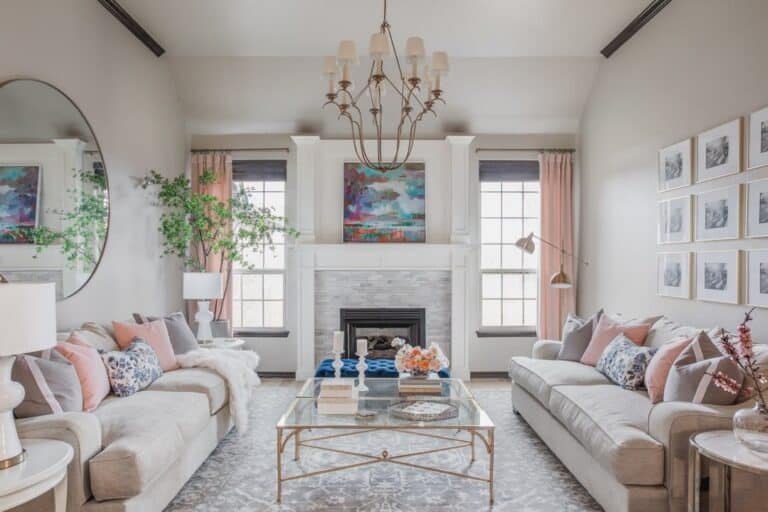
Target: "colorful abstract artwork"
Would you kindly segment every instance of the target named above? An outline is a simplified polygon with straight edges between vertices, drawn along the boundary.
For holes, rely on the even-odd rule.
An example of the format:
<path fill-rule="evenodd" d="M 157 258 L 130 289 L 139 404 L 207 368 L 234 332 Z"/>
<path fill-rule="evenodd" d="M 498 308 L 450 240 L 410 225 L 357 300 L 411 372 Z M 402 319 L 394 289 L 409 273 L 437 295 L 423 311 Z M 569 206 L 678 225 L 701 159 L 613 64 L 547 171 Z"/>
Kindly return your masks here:
<path fill-rule="evenodd" d="M 38 210 L 38 198 L 40 174 L 40 166 L 0 165 L 0 243 L 32 243 L 31 232 L 36 226 Z"/>
<path fill-rule="evenodd" d="M 344 242 L 381 242 L 385 243 L 426 242 L 425 214 L 425 168 L 423 163 L 410 163 L 391 171 L 381 172 L 359 164 L 347 163 L 344 168 L 344 215 L 343 238 Z"/>

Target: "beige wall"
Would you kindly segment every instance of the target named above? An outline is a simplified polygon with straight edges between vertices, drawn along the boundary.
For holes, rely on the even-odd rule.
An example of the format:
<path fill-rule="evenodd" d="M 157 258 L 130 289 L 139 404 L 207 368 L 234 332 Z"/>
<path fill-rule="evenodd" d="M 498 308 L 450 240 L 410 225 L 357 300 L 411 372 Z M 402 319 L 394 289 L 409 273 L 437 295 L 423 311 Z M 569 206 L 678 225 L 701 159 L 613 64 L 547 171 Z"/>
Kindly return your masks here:
<path fill-rule="evenodd" d="M 157 59 L 96 2 L 89 0 L 3 0 L 0 18 L 0 81 L 17 77 L 30 77 L 45 80 L 59 87 L 77 103 L 90 122 L 101 145 L 109 178 L 111 203 L 111 227 L 102 263 L 90 282 L 81 292 L 58 305 L 59 328 L 71 327 L 86 320 L 106 321 L 128 318 L 133 311 L 165 312 L 180 308 L 180 271 L 177 263 L 160 259 L 160 240 L 156 231 L 157 213 L 147 202 L 146 193 L 136 188 L 132 177 L 142 175 L 152 168 L 175 174 L 184 170 L 185 146 L 183 120 L 169 71 L 163 59 Z"/>
<path fill-rule="evenodd" d="M 657 194 L 656 161 L 659 149 L 757 109 L 768 104 L 768 3 L 764 0 L 678 0 L 673 2 L 624 47 L 602 65 L 584 115 L 581 127 L 582 206 L 580 252 L 592 263 L 582 274 L 578 309 L 585 315 L 600 307 L 631 314 L 664 313 L 680 321 L 699 326 L 735 326 L 746 306 L 716 304 L 658 297 L 656 293 L 656 253 L 666 251 L 768 248 L 768 239 L 713 242 L 656 247 L 656 203 L 660 198 L 696 192 L 768 175 L 768 168 L 664 194 Z M 754 325 L 757 334 L 768 335 L 768 313 L 760 311 Z"/>

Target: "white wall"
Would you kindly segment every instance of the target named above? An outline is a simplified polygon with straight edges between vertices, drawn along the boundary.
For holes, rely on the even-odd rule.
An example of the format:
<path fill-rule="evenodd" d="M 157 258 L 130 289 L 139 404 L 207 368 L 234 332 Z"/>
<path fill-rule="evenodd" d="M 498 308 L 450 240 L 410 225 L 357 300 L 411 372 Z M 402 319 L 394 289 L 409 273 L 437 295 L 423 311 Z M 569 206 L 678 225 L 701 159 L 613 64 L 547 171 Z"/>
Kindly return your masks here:
<path fill-rule="evenodd" d="M 87 320 L 107 322 L 113 319 L 126 319 L 133 311 L 154 312 L 171 311 L 180 307 L 180 269 L 177 263 L 160 257 L 160 240 L 156 229 L 158 213 L 148 205 L 146 193 L 136 188 L 132 177 L 144 175 L 151 168 L 175 175 L 185 169 L 185 139 L 181 113 L 172 81 L 164 59 L 157 59 L 126 30 L 99 4 L 90 0 L 3 0 L 0 18 L 0 81 L 12 78 L 29 77 L 49 81 L 70 96 L 89 120 L 102 149 L 109 180 L 111 205 L 111 226 L 103 260 L 91 281 L 81 292 L 58 305 L 59 328 L 71 327 Z"/>
<path fill-rule="evenodd" d="M 627 44 L 601 66 L 581 126 L 582 190 L 580 253 L 592 263 L 582 274 L 578 310 L 587 315 L 599 307 L 631 314 L 665 313 L 677 320 L 702 327 L 717 324 L 733 328 L 747 307 L 662 298 L 656 296 L 656 253 L 673 250 L 702 250 L 766 248 L 767 239 L 656 246 L 656 202 L 664 196 L 657 194 L 656 161 L 659 149 L 757 109 L 768 104 L 768 39 L 766 35 L 768 4 L 765 0 L 678 0 L 673 2 Z M 674 196 L 745 181 L 754 177 L 768 175 L 768 168 L 665 194 Z M 768 314 L 761 310 L 754 321 L 755 332 L 764 339 L 768 333 Z"/>

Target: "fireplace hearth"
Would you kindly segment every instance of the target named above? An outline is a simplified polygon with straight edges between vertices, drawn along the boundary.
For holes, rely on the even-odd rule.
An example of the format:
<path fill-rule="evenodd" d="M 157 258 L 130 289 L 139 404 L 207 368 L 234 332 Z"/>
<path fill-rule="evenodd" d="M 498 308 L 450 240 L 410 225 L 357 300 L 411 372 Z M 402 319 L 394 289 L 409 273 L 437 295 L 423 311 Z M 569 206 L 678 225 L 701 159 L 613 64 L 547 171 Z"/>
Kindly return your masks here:
<path fill-rule="evenodd" d="M 425 346 L 425 308 L 342 308 L 340 312 L 340 328 L 345 334 L 345 352 L 342 357 L 355 357 L 357 338 L 368 338 L 369 359 L 393 359 L 398 349 L 391 345 L 392 338 L 400 337 L 413 346 Z"/>

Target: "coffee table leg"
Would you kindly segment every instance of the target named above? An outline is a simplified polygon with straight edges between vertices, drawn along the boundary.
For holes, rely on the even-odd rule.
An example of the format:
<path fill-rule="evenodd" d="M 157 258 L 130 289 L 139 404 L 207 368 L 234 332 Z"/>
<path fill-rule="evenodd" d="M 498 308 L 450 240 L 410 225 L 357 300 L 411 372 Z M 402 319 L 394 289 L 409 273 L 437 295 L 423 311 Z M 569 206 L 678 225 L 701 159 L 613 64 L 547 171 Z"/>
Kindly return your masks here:
<path fill-rule="evenodd" d="M 294 436 L 294 461 L 298 461 L 300 457 L 300 436 L 301 430 L 297 430 Z"/>
<path fill-rule="evenodd" d="M 489 431 L 489 443 L 490 447 L 489 450 L 489 503 L 492 505 L 494 502 L 494 463 L 495 447 L 494 428 Z"/>
<path fill-rule="evenodd" d="M 277 428 L 277 444 L 276 448 L 277 454 L 277 498 L 276 500 L 278 504 L 281 503 L 282 497 L 282 435 L 283 433 L 281 428 Z"/>
<path fill-rule="evenodd" d="M 700 512 L 700 463 L 701 465 L 700 455 L 697 448 L 691 445 L 689 449 L 688 482 L 688 512 Z"/>
<path fill-rule="evenodd" d="M 723 477 L 723 510 L 726 512 L 731 512 L 731 467 L 728 465 L 724 465 L 722 479 Z"/>
<path fill-rule="evenodd" d="M 475 435 L 476 435 L 474 430 L 470 430 L 471 438 L 471 462 L 473 462 L 476 460 L 475 451 Z"/>

